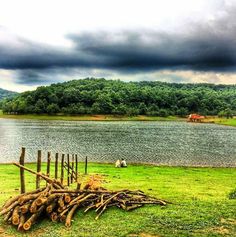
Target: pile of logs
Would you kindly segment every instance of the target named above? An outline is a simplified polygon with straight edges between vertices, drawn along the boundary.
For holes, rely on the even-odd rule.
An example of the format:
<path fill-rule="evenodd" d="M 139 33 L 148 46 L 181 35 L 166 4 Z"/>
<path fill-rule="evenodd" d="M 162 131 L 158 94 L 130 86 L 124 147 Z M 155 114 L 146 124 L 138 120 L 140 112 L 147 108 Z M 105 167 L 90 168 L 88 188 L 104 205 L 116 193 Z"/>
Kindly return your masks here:
<path fill-rule="evenodd" d="M 67 190 L 61 183 L 56 180 L 53 180 L 44 175 L 33 171 L 23 166 L 27 170 L 32 173 L 39 175 L 47 181 L 47 186 L 39 189 L 16 196 L 7 201 L 2 208 L 0 215 L 4 215 L 4 220 L 9 223 L 15 226 L 18 226 L 18 230 L 29 230 L 36 222 L 40 217 L 43 218 L 48 217 L 54 222 L 58 221 L 65 222 L 65 227 L 70 227 L 73 216 L 78 208 L 82 209 L 85 213 L 92 209 L 97 213 L 96 219 L 98 219 L 105 210 L 110 207 L 115 206 L 126 211 L 133 210 L 147 204 L 167 205 L 167 201 L 160 200 L 146 195 L 141 191 L 136 191 L 124 190 L 112 192 L 100 187 L 100 188 L 93 189 L 90 184 L 85 185 L 82 189 L 79 184 L 76 190 Z M 18 166 L 22 168 L 22 165 L 14 164 Z"/>

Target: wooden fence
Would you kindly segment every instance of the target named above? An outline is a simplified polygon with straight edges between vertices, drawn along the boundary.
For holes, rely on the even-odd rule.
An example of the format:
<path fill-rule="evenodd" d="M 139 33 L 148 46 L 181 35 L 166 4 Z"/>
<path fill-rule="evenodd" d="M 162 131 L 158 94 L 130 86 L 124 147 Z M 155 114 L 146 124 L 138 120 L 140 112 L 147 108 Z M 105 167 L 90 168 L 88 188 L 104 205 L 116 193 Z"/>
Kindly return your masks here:
<path fill-rule="evenodd" d="M 79 175 L 78 167 L 79 163 L 78 156 L 77 154 L 61 154 L 57 153 L 55 154 L 55 158 L 53 157 L 52 156 L 51 152 L 47 152 L 46 170 L 45 175 L 51 178 L 53 178 L 61 182 L 61 184 L 69 186 L 74 183 L 78 183 L 78 173 Z M 37 163 L 36 161 L 37 169 L 37 173 L 43 173 L 42 170 L 42 151 L 38 149 L 37 158 Z M 24 168 L 20 168 L 20 175 L 21 193 L 26 193 L 25 182 Z M 22 147 L 21 154 L 19 160 L 19 164 L 23 166 L 25 165 L 25 155 L 26 151 L 24 147 Z M 84 163 L 85 173 L 87 176 L 88 166 L 88 159 L 86 155 Z M 40 183 L 41 179 L 39 175 L 37 175 L 36 178 L 36 189 L 40 188 Z M 51 172 L 51 167 L 54 166 L 54 173 Z"/>

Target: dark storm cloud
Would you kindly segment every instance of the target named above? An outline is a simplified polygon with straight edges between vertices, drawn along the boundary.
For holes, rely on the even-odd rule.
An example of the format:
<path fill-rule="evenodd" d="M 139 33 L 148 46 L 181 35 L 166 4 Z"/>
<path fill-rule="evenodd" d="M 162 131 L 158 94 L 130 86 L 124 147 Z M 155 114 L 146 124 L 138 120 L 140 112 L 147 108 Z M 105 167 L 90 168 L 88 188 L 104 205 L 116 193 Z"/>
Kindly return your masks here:
<path fill-rule="evenodd" d="M 17 78 L 17 83 L 29 83 L 29 84 L 48 79 L 44 72 L 50 73 L 50 70 L 55 70 L 62 71 L 66 68 L 86 68 L 90 69 L 97 68 L 109 70 L 114 70 L 120 73 L 130 73 L 139 71 L 144 72 L 150 70 L 173 69 L 204 71 L 234 71 L 236 64 L 236 24 L 233 18 L 236 13 L 236 8 L 224 9 L 224 15 L 208 22 L 194 23 L 173 33 L 145 30 L 141 29 L 136 31 L 108 32 L 72 34 L 66 36 L 73 44 L 72 48 L 53 47 L 48 45 L 44 45 L 28 41 L 24 39 L 11 36 L 12 40 L 8 41 L 0 40 L 0 68 L 5 69 L 18 70 L 19 74 Z M 0 28 L 0 32 L 5 30 Z"/>
<path fill-rule="evenodd" d="M 176 68 L 202 70 L 223 70 L 235 65 L 236 61 L 236 51 L 234 35 L 231 37 L 226 37 L 223 35 L 217 35 L 213 32 L 195 32 L 195 34 L 172 34 L 146 31 L 141 33 L 129 32 L 122 32 L 117 37 L 121 37 L 122 39 L 118 41 L 114 40 L 115 41 L 110 40 L 110 35 L 106 33 L 78 35 L 69 35 L 75 44 L 78 51 L 82 51 L 89 54 L 107 58 L 106 66 L 113 69 L 136 70 L 155 69 Z"/>
<path fill-rule="evenodd" d="M 16 37 L 12 40 L 12 44 L 8 42 L 0 42 L 0 68 L 7 69 L 42 69 L 56 67 L 64 67 L 87 66 L 94 60 L 88 56 L 83 56 L 82 53 L 79 56 L 78 52 L 68 50 L 54 47 L 48 45 L 44 45 L 28 41 L 18 37 Z"/>

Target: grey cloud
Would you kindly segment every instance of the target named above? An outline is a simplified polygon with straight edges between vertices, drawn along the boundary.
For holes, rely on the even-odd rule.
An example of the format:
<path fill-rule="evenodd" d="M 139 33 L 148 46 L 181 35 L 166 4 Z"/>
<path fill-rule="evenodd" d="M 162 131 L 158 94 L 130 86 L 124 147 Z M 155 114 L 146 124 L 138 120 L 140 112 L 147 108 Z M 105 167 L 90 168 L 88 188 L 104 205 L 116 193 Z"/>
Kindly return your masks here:
<path fill-rule="evenodd" d="M 135 31 L 105 32 L 91 32 L 76 34 L 70 34 L 66 36 L 73 44 L 72 48 L 55 47 L 36 43 L 17 37 L 13 37 L 12 44 L 8 42 L 0 41 L 0 68 L 5 69 L 15 70 L 19 72 L 17 79 L 17 83 L 35 83 L 40 81 L 49 80 L 49 76 L 44 74 L 46 73 L 55 75 L 56 70 L 59 74 L 65 69 L 76 68 L 113 70 L 119 73 L 127 73 L 151 71 L 166 69 L 175 70 L 218 71 L 224 72 L 231 71 L 235 71 L 236 61 L 236 24 L 234 20 L 236 13 L 236 8 L 231 7 L 229 8 L 225 7 L 221 16 L 209 22 L 193 23 L 174 33 L 164 32 L 160 32 L 153 30 L 142 29 Z M 0 31 L 5 30 L 0 27 Z"/>

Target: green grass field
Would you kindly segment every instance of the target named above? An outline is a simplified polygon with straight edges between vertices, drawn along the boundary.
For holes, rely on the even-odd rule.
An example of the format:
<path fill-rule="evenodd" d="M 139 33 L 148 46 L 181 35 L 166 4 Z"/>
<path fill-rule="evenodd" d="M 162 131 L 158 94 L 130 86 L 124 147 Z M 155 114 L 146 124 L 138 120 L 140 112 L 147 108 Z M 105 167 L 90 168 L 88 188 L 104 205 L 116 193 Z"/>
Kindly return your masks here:
<path fill-rule="evenodd" d="M 236 168 L 195 168 L 173 167 L 162 167 L 143 165 L 131 165 L 126 169 L 118 169 L 110 164 L 100 164 L 90 163 L 88 171 L 90 175 L 95 174 L 101 174 L 104 178 L 103 186 L 112 190 L 118 190 L 126 188 L 133 190 L 140 189 L 153 196 L 174 202 L 165 207 L 155 206 L 146 206 L 136 210 L 128 212 L 114 208 L 108 210 L 102 215 L 98 221 L 93 220 L 96 215 L 93 210 L 85 215 L 81 209 L 76 214 L 71 228 L 67 229 L 62 223 L 53 223 L 48 220 L 41 221 L 36 225 L 27 234 L 17 233 L 15 228 L 4 223 L 1 217 L 0 228 L 0 236 L 40 236 L 44 237 L 48 236 L 52 237 L 61 236 L 90 236 L 95 237 L 110 236 L 119 237 L 126 236 L 131 237 L 178 236 L 236 236 L 236 200 L 228 200 L 228 194 L 236 188 Z M 0 202 L 1 205 L 11 196 L 19 193 L 19 172 L 18 168 L 11 165 L 0 165 L 0 185 L 1 189 Z M 28 190 L 34 188 L 35 182 L 35 178 L 32 174 L 27 174 L 26 178 Z M 84 181 L 87 177 L 81 175 L 80 179 Z M 35 169 L 35 164 L 30 164 L 29 167 Z M 82 173 L 83 168 L 81 163 L 80 170 Z M 43 169 L 46 169 L 44 164 Z"/>

